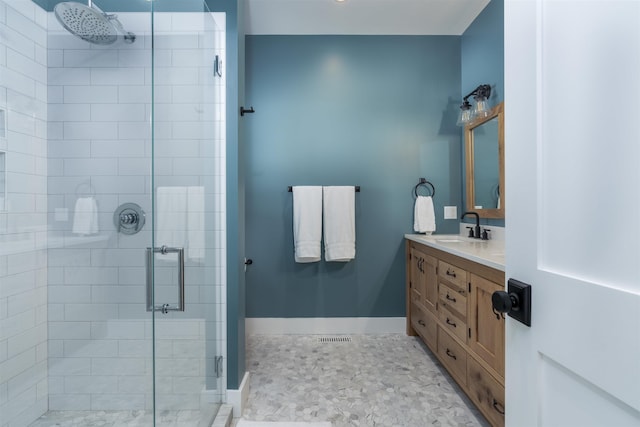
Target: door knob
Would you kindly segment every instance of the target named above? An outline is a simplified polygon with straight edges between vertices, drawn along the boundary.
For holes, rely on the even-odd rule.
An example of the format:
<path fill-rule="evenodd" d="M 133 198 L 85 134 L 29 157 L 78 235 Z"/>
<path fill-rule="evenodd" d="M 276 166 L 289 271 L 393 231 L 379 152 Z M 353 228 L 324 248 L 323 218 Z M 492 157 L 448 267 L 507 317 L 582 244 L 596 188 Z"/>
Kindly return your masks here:
<path fill-rule="evenodd" d="M 492 305 L 494 310 L 499 313 L 509 313 L 512 309 L 516 310 L 519 309 L 519 300 L 517 294 L 510 294 L 504 291 L 497 291 L 492 294 Z"/>
<path fill-rule="evenodd" d="M 492 307 L 498 318 L 500 313 L 504 313 L 526 325 L 531 327 L 531 286 L 514 279 L 509 279 L 507 292 L 503 291 L 495 291 L 492 295 Z"/>

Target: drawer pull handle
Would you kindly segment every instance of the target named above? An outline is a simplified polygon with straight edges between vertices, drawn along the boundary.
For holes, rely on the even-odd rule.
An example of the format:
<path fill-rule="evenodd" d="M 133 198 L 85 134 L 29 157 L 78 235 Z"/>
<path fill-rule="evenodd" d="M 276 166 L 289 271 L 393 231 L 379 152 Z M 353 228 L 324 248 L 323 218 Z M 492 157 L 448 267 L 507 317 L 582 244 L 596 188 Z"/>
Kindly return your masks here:
<path fill-rule="evenodd" d="M 447 347 L 446 352 L 447 356 L 448 356 L 454 359 L 455 360 L 457 360 L 457 358 Z"/>
<path fill-rule="evenodd" d="M 456 274 L 454 270 L 454 272 L 452 272 L 448 269 L 447 268 L 446 275 L 456 278 Z"/>
<path fill-rule="evenodd" d="M 503 405 L 499 403 L 496 399 L 493 399 L 493 407 L 496 411 L 502 415 L 506 414 L 505 413 L 505 410 Z"/>
<path fill-rule="evenodd" d="M 421 319 L 419 321 L 418 319 L 418 324 L 419 324 L 424 327 L 426 327 L 426 326 L 425 322 Z"/>
<path fill-rule="evenodd" d="M 451 297 L 450 296 L 447 292 L 446 299 L 455 303 L 456 301 L 456 299 Z"/>
<path fill-rule="evenodd" d="M 446 321 L 446 323 L 449 325 L 453 326 L 454 328 L 457 327 L 456 323 L 451 321 L 450 320 L 447 316 Z"/>

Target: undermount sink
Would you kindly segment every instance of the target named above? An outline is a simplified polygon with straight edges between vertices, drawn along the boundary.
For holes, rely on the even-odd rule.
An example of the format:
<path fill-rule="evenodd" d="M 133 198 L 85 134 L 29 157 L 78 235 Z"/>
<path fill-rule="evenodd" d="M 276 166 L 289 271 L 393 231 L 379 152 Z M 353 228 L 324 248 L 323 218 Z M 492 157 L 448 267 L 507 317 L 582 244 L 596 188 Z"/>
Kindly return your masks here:
<path fill-rule="evenodd" d="M 460 238 L 444 238 L 442 239 L 436 239 L 436 242 L 441 243 L 463 243 L 468 241 Z"/>

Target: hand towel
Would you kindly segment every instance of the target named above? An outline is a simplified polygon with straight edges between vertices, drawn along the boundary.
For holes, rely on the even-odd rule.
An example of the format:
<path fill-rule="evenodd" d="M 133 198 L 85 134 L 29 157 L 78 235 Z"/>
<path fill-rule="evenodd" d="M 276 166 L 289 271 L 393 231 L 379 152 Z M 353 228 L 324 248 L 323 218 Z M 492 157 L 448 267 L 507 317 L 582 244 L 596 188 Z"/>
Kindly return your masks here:
<path fill-rule="evenodd" d="M 434 210 L 432 198 L 431 196 L 418 196 L 415 203 L 414 212 L 414 230 L 419 233 L 425 233 L 430 234 L 435 231 L 436 227 Z"/>
<path fill-rule="evenodd" d="M 294 241 L 295 261 L 298 263 L 308 263 L 321 261 L 322 215 L 322 187 L 318 186 L 292 186 L 293 198 L 293 223 Z"/>
<path fill-rule="evenodd" d="M 156 203 L 157 220 L 155 244 L 157 248 L 165 245 L 168 247 L 185 247 L 187 235 L 187 187 L 174 186 L 176 187 L 158 187 Z M 177 262 L 177 253 L 171 253 L 169 254 L 156 254 L 156 260 L 167 262 Z"/>
<path fill-rule="evenodd" d="M 98 210 L 96 201 L 94 197 L 81 197 L 76 200 L 74 212 L 74 218 L 72 228 L 72 232 L 75 234 L 86 235 L 97 234 L 99 230 L 98 227 Z"/>
<path fill-rule="evenodd" d="M 328 187 L 323 187 L 323 205 L 325 261 L 343 262 L 347 262 L 355 258 L 355 187 L 351 186 L 330 186 Z"/>
<path fill-rule="evenodd" d="M 205 211 L 204 186 L 192 186 L 187 188 L 187 242 L 186 255 L 188 259 L 198 261 L 204 259 L 205 251 Z"/>

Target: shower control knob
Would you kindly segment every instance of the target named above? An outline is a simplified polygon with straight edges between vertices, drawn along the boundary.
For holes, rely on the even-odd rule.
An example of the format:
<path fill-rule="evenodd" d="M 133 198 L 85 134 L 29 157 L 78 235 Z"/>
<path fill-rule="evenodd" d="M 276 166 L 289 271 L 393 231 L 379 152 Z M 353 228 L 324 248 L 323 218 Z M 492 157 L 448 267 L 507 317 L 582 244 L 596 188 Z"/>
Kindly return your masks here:
<path fill-rule="evenodd" d="M 113 220 L 115 226 L 118 232 L 129 235 L 134 234 L 141 230 L 145 223 L 145 214 L 141 207 L 134 203 L 126 203 L 119 206 L 114 213 Z"/>
<path fill-rule="evenodd" d="M 130 214 L 122 214 L 120 217 L 121 223 L 126 224 L 135 224 L 138 220 L 137 215 L 133 213 L 128 213 Z"/>

